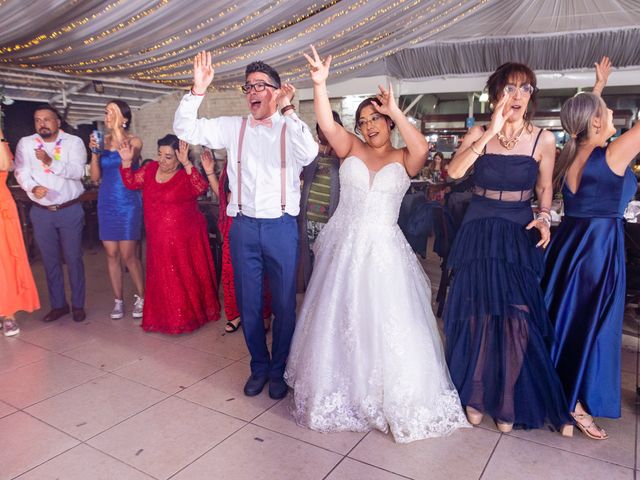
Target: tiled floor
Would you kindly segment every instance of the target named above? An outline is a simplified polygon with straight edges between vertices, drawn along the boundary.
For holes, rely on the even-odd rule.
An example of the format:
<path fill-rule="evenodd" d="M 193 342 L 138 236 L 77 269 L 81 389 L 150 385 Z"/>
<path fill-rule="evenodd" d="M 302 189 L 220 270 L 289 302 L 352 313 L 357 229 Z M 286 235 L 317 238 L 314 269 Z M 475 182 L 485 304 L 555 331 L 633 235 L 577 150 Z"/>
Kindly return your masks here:
<path fill-rule="evenodd" d="M 578 433 L 570 440 L 547 430 L 501 434 L 487 418 L 479 428 L 461 430 L 449 437 L 400 445 L 379 432 L 324 435 L 297 426 L 287 412 L 287 400 L 273 402 L 266 392 L 252 399 L 244 396 L 241 389 L 249 372 L 247 352 L 241 332 L 224 335 L 224 320 L 207 326 L 192 334 L 175 337 L 144 333 L 130 318 L 112 322 L 108 317 L 112 301 L 101 250 L 97 249 L 86 252 L 88 292 L 87 321 L 76 325 L 68 316 L 50 325 L 38 320 L 48 309 L 47 301 L 39 313 L 19 316 L 22 332 L 17 338 L 0 338 L 0 480 L 17 478 L 23 480 L 117 480 L 168 479 L 185 480 L 296 479 L 360 480 L 427 479 L 635 479 L 638 466 L 638 409 L 635 390 L 638 378 L 638 322 L 630 309 L 626 317 L 623 359 L 623 417 L 618 420 L 601 420 L 612 439 L 602 442 L 590 441 Z M 437 292 L 439 275 L 435 259 L 424 264 Z M 46 292 L 41 263 L 32 265 L 41 292 Z"/>

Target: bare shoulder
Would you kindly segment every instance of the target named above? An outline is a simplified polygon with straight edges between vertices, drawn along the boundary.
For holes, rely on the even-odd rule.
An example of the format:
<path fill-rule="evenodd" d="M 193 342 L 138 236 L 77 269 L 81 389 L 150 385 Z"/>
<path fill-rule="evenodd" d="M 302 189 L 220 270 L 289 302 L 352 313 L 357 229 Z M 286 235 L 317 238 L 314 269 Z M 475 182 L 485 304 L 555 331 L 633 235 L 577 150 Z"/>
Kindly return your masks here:
<path fill-rule="evenodd" d="M 550 131 L 545 129 L 544 128 L 540 134 L 539 143 L 545 146 L 553 145 L 555 149 L 555 147 L 556 142 L 555 135 Z M 537 127 L 533 127 L 535 128 L 539 130 L 541 130 Z M 537 135 L 537 132 L 534 133 Z"/>
<path fill-rule="evenodd" d="M 131 143 L 133 146 L 137 146 L 141 147 L 142 145 L 142 140 L 138 137 L 134 135 L 128 135 L 127 138 Z"/>
<path fill-rule="evenodd" d="M 351 142 L 350 149 L 346 156 L 352 155 L 357 156 L 361 158 L 367 156 L 367 144 L 359 137 L 355 134 L 351 132 L 345 131 L 348 136 L 349 141 Z"/>
<path fill-rule="evenodd" d="M 536 161 L 539 163 L 545 158 L 549 156 L 550 152 L 554 153 L 553 159 L 555 156 L 556 141 L 555 136 L 551 131 L 534 126 L 532 127 L 531 134 L 531 139 L 532 143 L 535 143 L 535 150 L 533 154 Z"/>
<path fill-rule="evenodd" d="M 475 125 L 468 130 L 466 135 L 467 139 L 473 140 L 477 140 L 479 138 L 484 134 L 485 130 L 483 126 Z"/>

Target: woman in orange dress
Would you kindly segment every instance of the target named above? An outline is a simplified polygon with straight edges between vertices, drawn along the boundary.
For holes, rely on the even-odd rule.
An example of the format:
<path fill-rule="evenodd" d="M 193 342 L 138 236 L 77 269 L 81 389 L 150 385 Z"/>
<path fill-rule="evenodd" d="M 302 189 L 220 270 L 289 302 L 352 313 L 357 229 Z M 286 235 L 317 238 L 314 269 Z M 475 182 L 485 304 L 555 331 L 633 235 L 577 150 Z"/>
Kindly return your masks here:
<path fill-rule="evenodd" d="M 20 223 L 15 203 L 6 184 L 8 172 L 12 167 L 13 159 L 9 146 L 0 127 L 0 318 L 5 336 L 16 336 L 20 331 L 15 318 L 15 313 L 20 310 L 31 312 L 40 308 L 39 298 L 28 260 L 22 236 Z"/>

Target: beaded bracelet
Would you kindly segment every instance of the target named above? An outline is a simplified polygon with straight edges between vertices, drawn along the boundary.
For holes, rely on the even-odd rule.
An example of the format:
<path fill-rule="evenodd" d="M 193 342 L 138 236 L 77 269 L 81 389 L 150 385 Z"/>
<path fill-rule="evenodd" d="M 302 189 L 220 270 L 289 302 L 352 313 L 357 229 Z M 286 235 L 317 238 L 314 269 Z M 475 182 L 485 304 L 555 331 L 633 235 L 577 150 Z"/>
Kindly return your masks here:
<path fill-rule="evenodd" d="M 550 228 L 551 224 L 550 218 L 547 218 L 546 216 L 539 214 L 536 217 L 536 221 L 544 223 L 548 227 Z"/>

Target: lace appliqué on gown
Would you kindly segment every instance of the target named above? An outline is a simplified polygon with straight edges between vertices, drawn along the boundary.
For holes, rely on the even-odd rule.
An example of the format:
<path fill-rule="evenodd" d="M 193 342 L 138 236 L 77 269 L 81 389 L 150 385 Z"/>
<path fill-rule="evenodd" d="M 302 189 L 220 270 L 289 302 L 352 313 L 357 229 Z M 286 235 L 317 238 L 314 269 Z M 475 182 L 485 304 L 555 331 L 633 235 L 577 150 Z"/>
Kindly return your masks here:
<path fill-rule="evenodd" d="M 468 426 L 456 391 L 450 379 L 436 322 L 431 307 L 431 293 L 429 280 L 397 225 L 400 204 L 410 182 L 401 164 L 388 164 L 371 179 L 364 163 L 356 157 L 349 157 L 340 169 L 341 197 L 336 212 L 316 240 L 314 247 L 316 257 L 313 274 L 298 318 L 285 378 L 295 391 L 291 412 L 298 423 L 322 432 L 353 431 L 363 432 L 375 428 L 385 432 L 391 431 L 397 442 L 404 443 L 425 438 L 447 435 L 458 428 Z"/>

